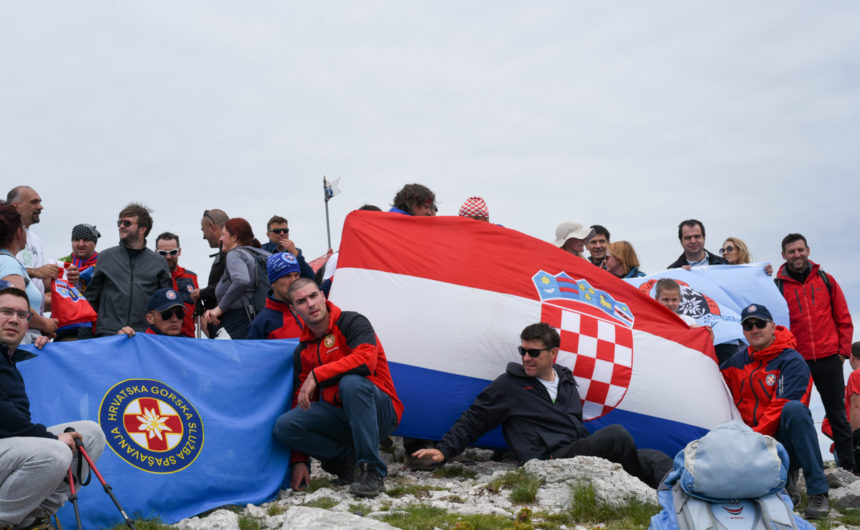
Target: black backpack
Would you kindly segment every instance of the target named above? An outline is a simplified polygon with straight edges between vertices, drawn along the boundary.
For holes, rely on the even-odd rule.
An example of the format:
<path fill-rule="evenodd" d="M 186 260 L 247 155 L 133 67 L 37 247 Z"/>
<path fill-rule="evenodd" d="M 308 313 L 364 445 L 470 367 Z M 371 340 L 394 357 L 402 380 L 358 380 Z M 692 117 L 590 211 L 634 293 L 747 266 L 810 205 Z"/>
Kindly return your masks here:
<path fill-rule="evenodd" d="M 818 270 L 818 274 L 827 288 L 829 294 L 832 299 L 833 293 L 832 284 L 828 275 L 820 268 Z M 784 296 L 784 280 L 775 277 L 774 281 L 780 293 L 780 294 Z"/>
<path fill-rule="evenodd" d="M 270 254 L 264 251 L 257 249 L 249 249 L 240 247 L 235 250 L 241 252 L 242 259 L 249 265 L 249 271 L 254 289 L 253 297 L 249 300 L 243 295 L 243 300 L 249 320 L 252 321 L 255 317 L 265 306 L 268 293 L 271 287 L 268 281 L 267 268 L 267 260 Z M 253 264 L 249 260 L 253 260 Z"/>

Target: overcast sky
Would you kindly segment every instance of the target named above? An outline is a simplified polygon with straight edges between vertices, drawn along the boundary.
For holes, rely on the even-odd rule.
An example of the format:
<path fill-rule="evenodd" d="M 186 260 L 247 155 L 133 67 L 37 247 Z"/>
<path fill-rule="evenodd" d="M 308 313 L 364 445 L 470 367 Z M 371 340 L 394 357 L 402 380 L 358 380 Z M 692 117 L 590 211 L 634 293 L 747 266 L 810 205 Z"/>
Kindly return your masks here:
<path fill-rule="evenodd" d="M 154 209 L 154 234 L 167 230 L 180 234 L 184 265 L 207 277 L 209 247 L 200 239 L 199 220 L 204 209 L 218 207 L 250 221 L 263 239 L 266 219 L 275 212 L 289 218 L 292 237 L 310 259 L 327 250 L 321 176 L 342 177 L 342 193 L 330 202 L 335 249 L 345 214 L 366 202 L 386 208 L 404 182 L 421 182 L 436 191 L 440 215 L 454 215 L 468 195 L 484 196 L 494 222 L 551 241 L 557 224 L 569 220 L 607 225 L 614 240 L 631 240 L 647 273 L 661 270 L 682 252 L 676 236 L 678 221 L 695 216 L 707 225 L 707 248 L 716 252 L 727 235 L 745 239 L 757 259 L 780 264 L 780 239 L 790 231 L 807 235 L 813 255 L 844 287 L 855 318 L 860 316 L 860 250 L 857 244 L 860 138 L 860 4 L 792 2 L 541 2 L 113 2 L 6 2 L 0 3 L 0 169 L 5 191 L 17 184 L 32 184 L 44 199 L 43 221 L 35 227 L 50 257 L 68 253 L 72 225 L 93 222 L 103 233 L 100 249 L 117 244 L 116 214 L 128 201 L 142 201 Z"/>

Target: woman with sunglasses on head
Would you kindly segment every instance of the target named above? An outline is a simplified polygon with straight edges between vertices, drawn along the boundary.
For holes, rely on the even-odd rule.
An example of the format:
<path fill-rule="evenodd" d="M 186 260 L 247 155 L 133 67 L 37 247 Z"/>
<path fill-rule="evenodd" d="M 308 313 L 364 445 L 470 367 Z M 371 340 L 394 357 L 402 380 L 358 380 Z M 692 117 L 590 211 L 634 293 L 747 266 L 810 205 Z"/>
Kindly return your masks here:
<path fill-rule="evenodd" d="M 29 329 L 37 330 L 48 336 L 52 336 L 57 330 L 57 320 L 43 317 L 38 311 L 41 305 L 44 295 L 30 279 L 23 265 L 15 258 L 16 254 L 26 246 L 27 235 L 19 212 L 13 205 L 3 202 L 0 206 L 0 279 L 8 281 L 26 292 L 30 306 L 30 314 Z M 32 343 L 37 333 L 28 333 L 24 338 L 23 344 Z"/>
<path fill-rule="evenodd" d="M 729 265 L 734 265 L 747 264 L 751 263 L 750 253 L 747 246 L 744 241 L 734 237 L 727 237 L 719 251 L 720 255 L 724 258 Z M 765 272 L 770 276 L 773 272 L 771 264 L 767 264 L 764 268 Z"/>
<path fill-rule="evenodd" d="M 259 241 L 255 238 L 250 224 L 244 218 L 232 218 L 225 223 L 221 237 L 221 247 L 226 256 L 226 269 L 215 289 L 218 305 L 214 308 L 206 311 L 203 316 L 204 322 L 220 328 L 218 334 L 222 328 L 233 339 L 246 339 L 251 322 L 259 311 L 263 309 L 268 291 L 268 280 L 265 275 L 265 266 L 258 261 L 267 259 L 270 254 L 262 249 Z"/>

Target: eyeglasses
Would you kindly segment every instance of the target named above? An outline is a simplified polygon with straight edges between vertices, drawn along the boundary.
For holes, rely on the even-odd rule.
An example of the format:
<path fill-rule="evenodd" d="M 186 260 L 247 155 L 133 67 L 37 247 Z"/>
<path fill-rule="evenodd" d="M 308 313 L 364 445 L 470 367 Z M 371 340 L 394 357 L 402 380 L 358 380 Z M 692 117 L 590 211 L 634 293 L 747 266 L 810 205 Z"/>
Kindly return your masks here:
<path fill-rule="evenodd" d="M 748 319 L 742 323 L 742 326 L 745 331 L 751 331 L 754 326 L 759 329 L 763 329 L 767 326 L 768 322 L 763 320 L 755 319 Z"/>
<path fill-rule="evenodd" d="M 119 227 L 123 227 L 127 228 L 135 224 L 131 221 L 126 219 L 122 219 L 117 221 L 117 226 Z"/>
<path fill-rule="evenodd" d="M 157 253 L 162 256 L 168 256 L 168 255 L 172 257 L 178 254 L 180 250 L 180 248 L 175 248 L 177 249 L 165 250 L 158 250 Z"/>
<path fill-rule="evenodd" d="M 16 318 L 22 321 L 30 321 L 31 315 L 28 311 L 16 310 L 12 308 L 6 307 L 0 307 L 0 315 L 7 319 L 11 319 Z"/>
<path fill-rule="evenodd" d="M 208 210 L 204 210 L 203 215 L 204 218 L 208 218 L 209 219 L 214 223 L 215 223 L 215 219 L 210 215 L 210 211 L 207 209 Z"/>
<path fill-rule="evenodd" d="M 160 315 L 163 320 L 170 320 L 171 317 L 175 316 L 180 320 L 184 319 L 186 313 L 185 312 L 184 308 L 178 307 L 174 307 L 167 310 L 160 312 Z"/>
<path fill-rule="evenodd" d="M 289 228 L 275 228 L 270 230 L 270 232 L 277 234 L 281 234 L 288 235 L 289 233 Z"/>
<path fill-rule="evenodd" d="M 719 249 L 719 253 L 722 255 L 728 252 L 733 252 L 736 248 L 731 245 L 727 245 L 726 247 L 722 248 Z"/>
<path fill-rule="evenodd" d="M 539 357 L 542 351 L 553 349 L 551 347 L 547 348 L 534 348 L 528 349 L 521 347 L 523 346 L 518 346 L 518 351 L 521 356 L 529 355 L 530 357 L 535 358 Z"/>

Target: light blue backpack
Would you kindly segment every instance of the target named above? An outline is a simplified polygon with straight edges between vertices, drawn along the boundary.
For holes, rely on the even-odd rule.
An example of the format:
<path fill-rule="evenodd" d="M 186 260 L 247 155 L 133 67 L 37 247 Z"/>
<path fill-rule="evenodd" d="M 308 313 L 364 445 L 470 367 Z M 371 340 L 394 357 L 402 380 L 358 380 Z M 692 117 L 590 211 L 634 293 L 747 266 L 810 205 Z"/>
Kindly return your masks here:
<path fill-rule="evenodd" d="M 658 499 L 664 510 L 652 517 L 650 530 L 670 530 L 706 529 L 710 530 L 813 529 L 812 525 L 793 513 L 793 506 L 788 496 L 782 492 L 787 479 L 789 459 L 784 447 L 772 437 L 758 434 L 741 422 L 735 421 L 718 426 L 703 437 L 690 443 L 674 457 L 673 469 L 666 477 L 658 490 Z"/>

